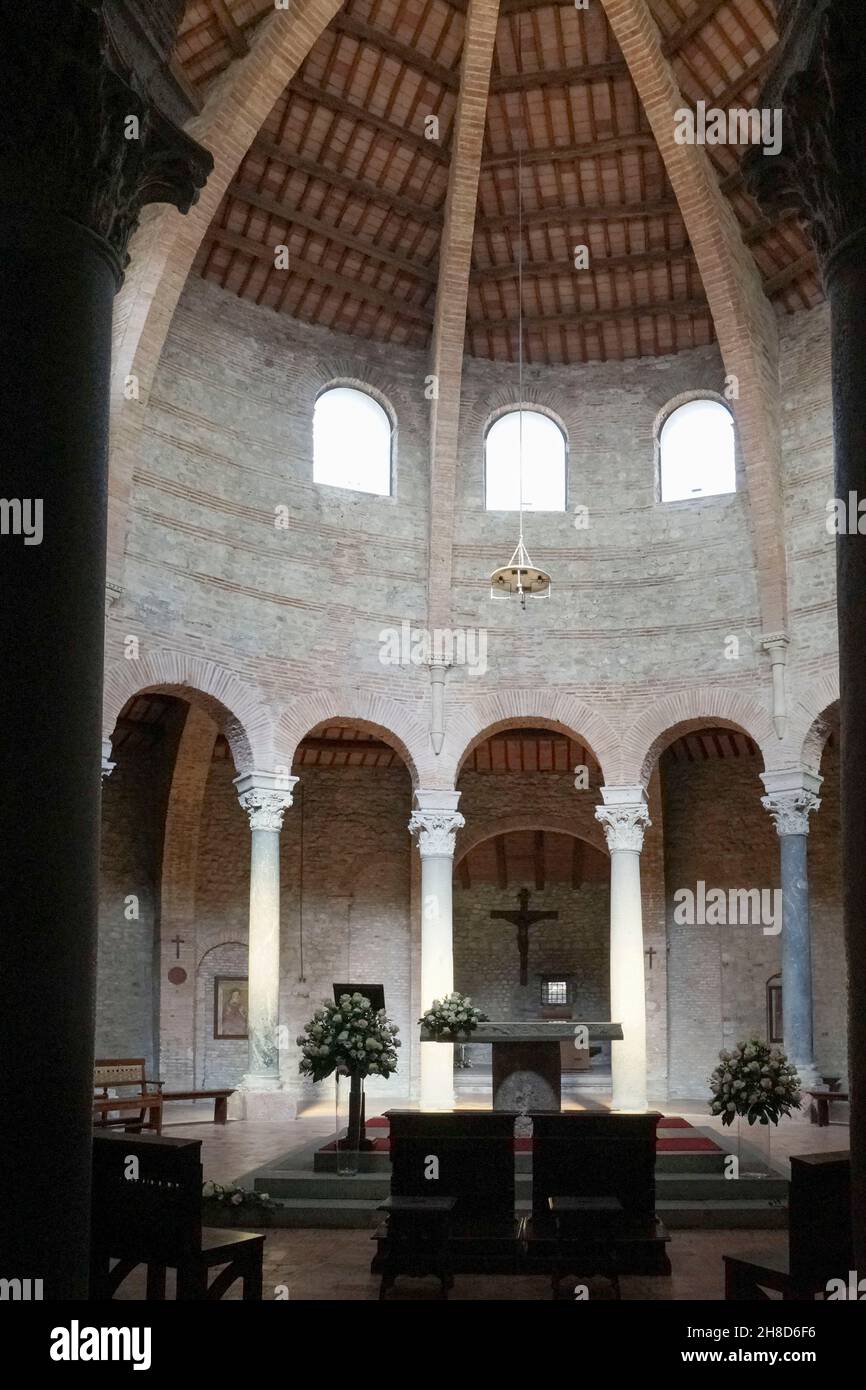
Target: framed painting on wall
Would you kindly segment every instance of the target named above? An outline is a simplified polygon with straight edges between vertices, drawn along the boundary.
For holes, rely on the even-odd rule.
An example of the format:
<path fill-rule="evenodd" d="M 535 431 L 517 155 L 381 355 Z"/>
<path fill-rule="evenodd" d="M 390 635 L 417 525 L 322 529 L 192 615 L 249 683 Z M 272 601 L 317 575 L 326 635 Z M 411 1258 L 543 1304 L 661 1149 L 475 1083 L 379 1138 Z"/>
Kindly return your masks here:
<path fill-rule="evenodd" d="M 214 1038 L 218 1040 L 242 1040 L 248 1038 L 248 978 L 235 976 L 216 976 L 214 980 Z"/>

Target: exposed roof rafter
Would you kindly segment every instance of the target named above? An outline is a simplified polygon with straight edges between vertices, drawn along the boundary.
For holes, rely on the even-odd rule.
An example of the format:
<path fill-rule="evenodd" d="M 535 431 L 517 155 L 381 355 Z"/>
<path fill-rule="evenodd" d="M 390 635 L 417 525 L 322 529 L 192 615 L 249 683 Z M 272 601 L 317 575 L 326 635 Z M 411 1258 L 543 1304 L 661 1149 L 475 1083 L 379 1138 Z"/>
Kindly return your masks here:
<path fill-rule="evenodd" d="M 500 0 L 468 0 L 457 107 L 439 261 L 439 280 L 431 352 L 431 368 L 436 390 L 431 406 L 430 523 L 428 554 L 428 624 L 431 629 L 450 625 L 452 590 L 452 547 L 460 403 L 467 309 L 476 205 L 491 72 Z"/>

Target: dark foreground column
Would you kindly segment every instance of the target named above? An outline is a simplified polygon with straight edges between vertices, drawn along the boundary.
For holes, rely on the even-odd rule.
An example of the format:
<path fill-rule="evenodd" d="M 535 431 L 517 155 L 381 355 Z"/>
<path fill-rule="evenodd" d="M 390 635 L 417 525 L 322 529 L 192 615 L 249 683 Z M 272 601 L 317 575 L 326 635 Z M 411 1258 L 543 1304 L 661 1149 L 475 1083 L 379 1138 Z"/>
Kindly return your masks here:
<path fill-rule="evenodd" d="M 45 1299 L 84 1298 L 87 1292 L 93 1021 L 96 938 L 108 419 L 112 306 L 140 206 L 147 201 L 173 201 L 186 211 L 208 171 L 211 160 L 126 83 L 109 48 L 99 5 L 83 0 L 21 0 L 0 14 L 0 82 L 3 117 L 0 153 L 0 709 L 3 750 L 0 796 L 0 1071 L 3 1216 L 0 1225 L 0 1279 L 42 1279 Z"/>
<path fill-rule="evenodd" d="M 860 881 L 866 857 L 866 817 L 862 814 L 866 789 L 866 535 L 858 532 L 857 504 L 866 498 L 866 124 L 866 9 L 861 0 L 780 0 L 781 41 L 774 69 L 762 96 L 761 106 L 782 107 L 784 144 L 780 156 L 769 159 L 757 152 L 749 159 L 748 178 L 758 198 L 771 208 L 793 207 L 803 213 L 822 265 L 831 309 L 835 464 L 835 497 L 846 504 L 849 533 L 839 535 L 837 543 L 838 626 L 841 691 L 841 802 L 843 895 L 849 988 L 849 1064 L 851 1105 L 852 1204 L 856 1264 L 866 1270 L 866 901 Z M 853 520 L 850 505 L 851 493 L 855 499 Z"/>

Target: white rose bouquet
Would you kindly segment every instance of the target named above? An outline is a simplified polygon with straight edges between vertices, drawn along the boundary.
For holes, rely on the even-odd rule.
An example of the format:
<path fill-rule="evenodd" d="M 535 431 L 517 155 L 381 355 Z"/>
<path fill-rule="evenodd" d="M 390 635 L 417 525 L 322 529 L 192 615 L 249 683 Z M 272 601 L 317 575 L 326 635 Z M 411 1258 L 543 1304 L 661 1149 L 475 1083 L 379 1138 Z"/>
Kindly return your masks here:
<path fill-rule="evenodd" d="M 377 1075 L 387 1077 L 397 1069 L 397 1050 L 401 1045 L 397 1026 L 389 1020 L 384 1010 L 374 1012 L 370 1000 L 358 992 L 342 995 L 338 1003 L 323 1003 L 296 1041 L 303 1054 L 299 1066 L 300 1073 L 318 1083 L 336 1071 L 339 1075 L 362 1077 Z"/>
<path fill-rule="evenodd" d="M 754 1037 L 742 1042 L 731 1051 L 724 1050 L 719 1053 L 719 1064 L 710 1077 L 711 1100 L 710 1109 L 713 1115 L 721 1116 L 723 1125 L 732 1125 L 736 1116 L 747 1117 L 749 1124 L 778 1124 L 781 1117 L 801 1105 L 800 1078 L 783 1050 Z"/>
<path fill-rule="evenodd" d="M 479 1022 L 488 1021 L 488 1016 L 472 1005 L 470 997 L 453 991 L 442 1000 L 435 1000 L 419 1021 L 420 1025 L 431 1035 L 439 1037 L 462 1036 L 475 1030 Z"/>

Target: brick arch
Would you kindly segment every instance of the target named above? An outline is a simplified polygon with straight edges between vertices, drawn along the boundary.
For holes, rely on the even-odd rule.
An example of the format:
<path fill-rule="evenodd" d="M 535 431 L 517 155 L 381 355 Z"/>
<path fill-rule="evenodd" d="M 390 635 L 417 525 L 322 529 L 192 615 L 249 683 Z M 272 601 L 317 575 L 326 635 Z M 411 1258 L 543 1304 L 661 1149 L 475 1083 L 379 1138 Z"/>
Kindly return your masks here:
<path fill-rule="evenodd" d="M 105 673 L 103 704 L 103 737 L 109 739 L 122 707 L 135 695 L 149 691 L 160 691 L 178 696 L 207 711 L 227 738 L 238 771 L 271 770 L 288 762 L 276 742 L 274 716 L 259 691 L 243 681 L 227 668 L 205 658 L 160 648 L 137 661 L 122 661 L 109 668 Z"/>
<path fill-rule="evenodd" d="M 575 697 L 546 688 L 534 690 L 504 691 L 448 711 L 446 737 L 441 756 L 442 776 L 450 775 L 453 785 L 468 754 L 489 735 L 510 727 L 546 727 L 567 735 L 585 745 L 598 763 L 605 781 L 609 780 L 609 769 L 614 766 L 619 741 L 615 731 L 602 714 Z"/>
<path fill-rule="evenodd" d="M 796 702 L 792 714 L 792 726 L 791 735 L 800 749 L 802 766 L 810 772 L 819 773 L 824 748 L 830 731 L 826 718 L 828 712 L 840 701 L 839 674 L 838 668 L 826 673 L 805 690 Z"/>
<path fill-rule="evenodd" d="M 122 585 L 129 508 L 133 489 L 133 476 L 143 419 L 172 317 L 201 242 L 242 160 L 275 103 L 341 5 L 342 0 L 295 0 L 290 10 L 277 10 L 258 27 L 249 54 L 235 61 L 211 85 L 203 111 L 187 126 L 188 133 L 213 154 L 216 166 L 198 202 L 185 217 L 163 204 L 147 209 L 130 247 L 131 263 L 116 305 L 113 364 L 108 533 L 108 580 Z M 127 401 L 123 386 L 130 375 L 138 379 L 138 397 Z"/>
<path fill-rule="evenodd" d="M 542 812 L 534 815 L 517 813 L 504 815 L 477 828 L 468 835 L 463 830 L 459 834 L 454 862 L 456 867 L 469 853 L 488 840 L 508 833 L 540 830 L 545 832 L 563 834 L 583 841 L 607 857 L 607 847 L 603 830 L 598 822 L 593 822 L 593 832 L 589 835 L 576 826 L 572 817 L 559 814 Z"/>
<path fill-rule="evenodd" d="M 711 725 L 736 729 L 746 734 L 759 746 L 766 767 L 770 762 L 776 738 L 769 710 L 751 696 L 723 687 L 706 687 L 681 692 L 658 701 L 641 715 L 623 739 L 617 762 L 616 783 L 627 786 L 647 785 L 660 755 L 669 744 L 684 734 Z"/>
<path fill-rule="evenodd" d="M 280 747 L 285 748 L 290 766 L 300 742 L 312 729 L 321 724 L 359 725 L 381 738 L 399 753 L 411 775 L 413 786 L 440 787 L 428 732 L 406 706 L 388 697 L 372 694 L 357 688 L 338 688 L 300 697 L 279 715 Z"/>

